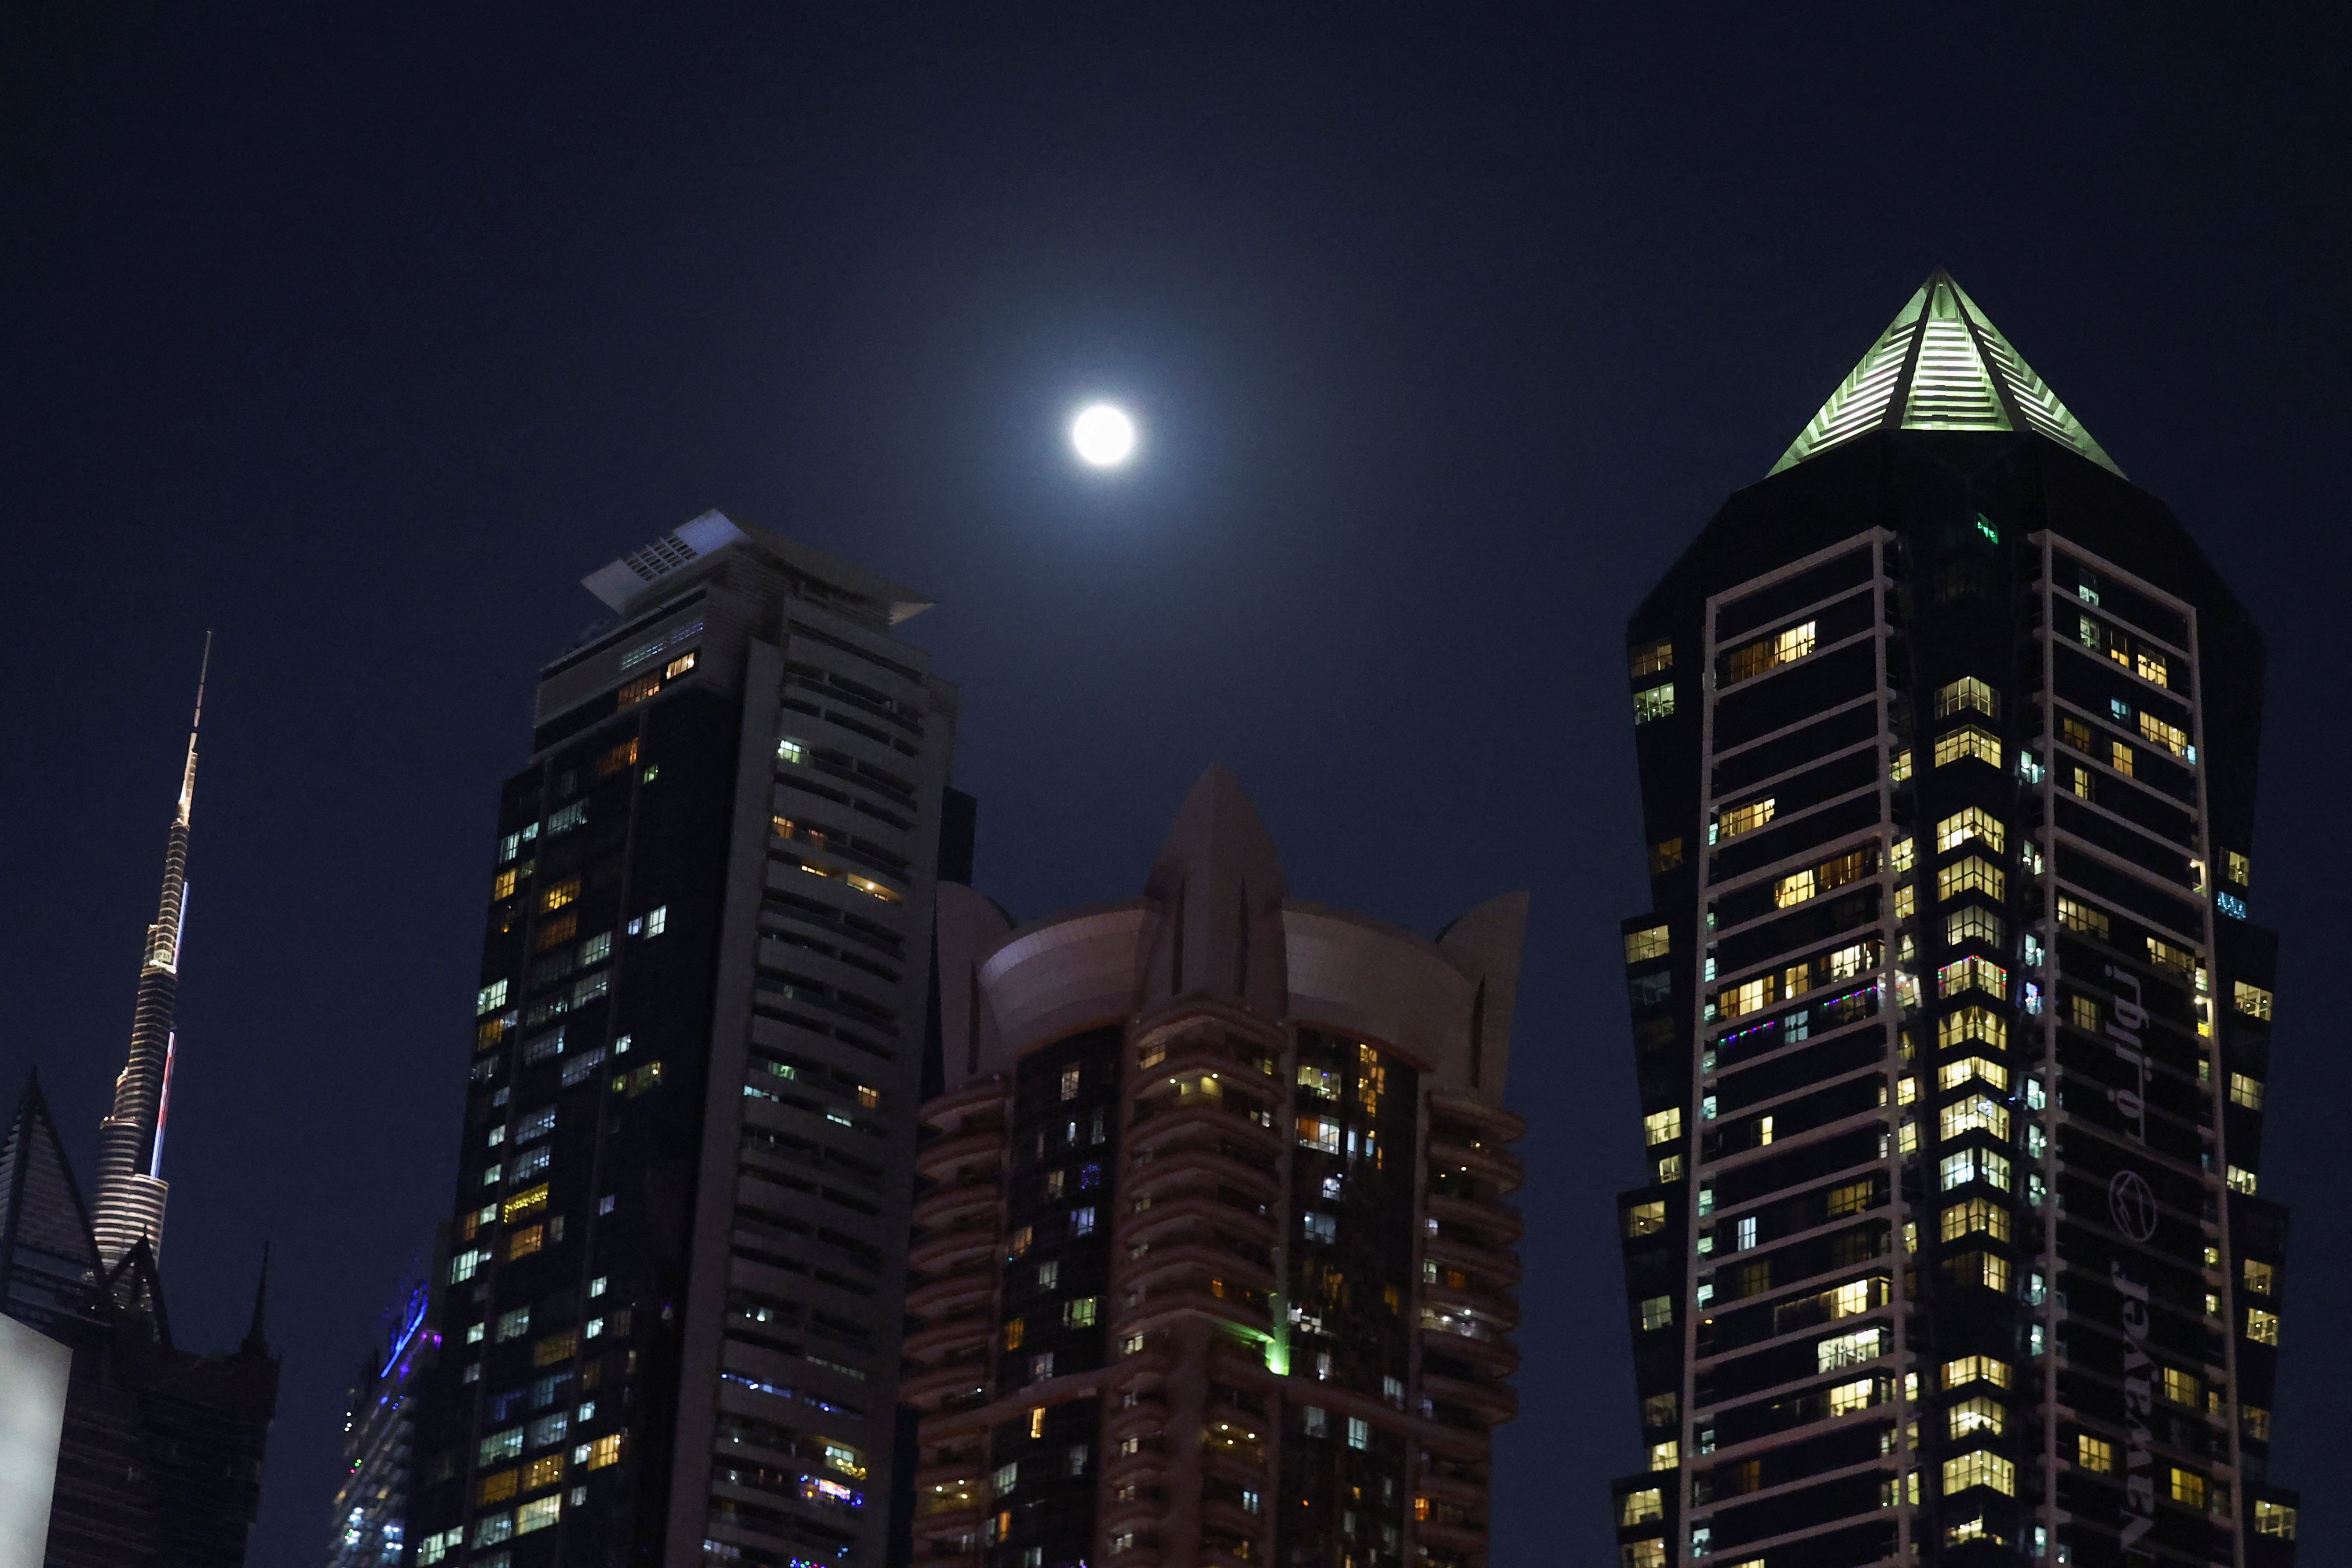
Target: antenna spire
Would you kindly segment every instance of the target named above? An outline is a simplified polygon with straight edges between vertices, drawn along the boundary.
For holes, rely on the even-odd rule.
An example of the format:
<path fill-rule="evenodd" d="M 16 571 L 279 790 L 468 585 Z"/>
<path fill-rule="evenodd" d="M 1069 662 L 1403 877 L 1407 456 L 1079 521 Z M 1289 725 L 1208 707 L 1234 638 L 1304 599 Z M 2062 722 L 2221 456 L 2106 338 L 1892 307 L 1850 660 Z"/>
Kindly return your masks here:
<path fill-rule="evenodd" d="M 177 824 L 184 828 L 190 820 L 197 758 L 197 745 L 214 632 L 207 628 L 182 788 L 178 802 Z"/>

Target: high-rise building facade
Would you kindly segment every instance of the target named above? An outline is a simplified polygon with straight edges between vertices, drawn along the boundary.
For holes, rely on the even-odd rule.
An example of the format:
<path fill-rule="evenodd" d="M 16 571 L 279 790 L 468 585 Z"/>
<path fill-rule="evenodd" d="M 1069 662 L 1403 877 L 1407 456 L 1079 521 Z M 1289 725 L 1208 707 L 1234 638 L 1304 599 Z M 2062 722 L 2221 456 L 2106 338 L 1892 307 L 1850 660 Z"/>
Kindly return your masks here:
<path fill-rule="evenodd" d="M 876 574 L 712 512 L 584 580 L 617 620 L 541 670 L 530 763 L 501 791 L 457 1187 L 414 1401 L 416 1465 L 407 1531 L 416 1561 L 511 1568 L 596 1564 L 876 1564 L 885 1558 L 908 1199 L 929 1013 L 933 879 L 971 816 L 947 785 L 957 694 L 894 629 L 926 603 Z"/>
<path fill-rule="evenodd" d="M 1632 618 L 1628 644 L 1654 910 L 1624 925 L 1650 1182 L 1619 1199 L 1646 1470 L 1614 1484 L 1614 1517 L 1625 1567 L 1831 1568 L 1882 1563 L 2284 1565 L 2293 1555 L 2296 1499 L 2268 1479 L 2286 1215 L 2260 1190 L 2275 938 L 2248 919 L 2263 657 L 2260 634 L 2166 506 L 2131 483 L 1971 301 L 1940 271 L 1923 286 L 1766 479 L 1735 495 Z"/>
<path fill-rule="evenodd" d="M 924 1105 L 903 1396 L 920 1411 L 914 1559 L 988 1568 L 1191 1568 L 1205 1564 L 1334 1568 L 1485 1564 L 1492 1427 L 1513 1415 L 1517 1161 L 1508 1148 L 1523 1126 L 1502 1104 L 1526 899 L 1511 894 L 1474 909 L 1433 942 L 1369 919 L 1289 898 L 1274 846 L 1229 773 L 1213 768 L 1186 800 L 1140 896 L 1019 927 L 967 887 L 942 888 L 940 934 L 943 1091 Z"/>
<path fill-rule="evenodd" d="M 326 1560 L 327 1568 L 400 1568 L 406 1561 L 406 1524 L 414 1463 L 413 1383 L 433 1344 L 426 1327 L 432 1300 L 428 1280 L 414 1278 L 403 1283 L 382 1342 L 363 1359 L 351 1390 L 343 1445 L 348 1472 L 334 1499 L 332 1536 Z"/>

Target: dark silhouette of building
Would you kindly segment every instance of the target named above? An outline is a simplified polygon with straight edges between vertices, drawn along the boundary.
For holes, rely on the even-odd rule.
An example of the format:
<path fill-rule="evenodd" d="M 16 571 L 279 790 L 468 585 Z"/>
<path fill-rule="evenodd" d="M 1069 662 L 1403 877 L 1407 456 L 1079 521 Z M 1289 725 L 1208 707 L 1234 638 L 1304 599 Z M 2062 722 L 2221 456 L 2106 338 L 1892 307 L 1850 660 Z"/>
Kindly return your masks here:
<path fill-rule="evenodd" d="M 530 763 L 501 790 L 459 1172 L 413 1397 L 416 1461 L 406 1535 L 416 1561 L 509 1568 L 617 1563 L 883 1564 L 887 1554 L 908 1217 L 930 992 L 932 900 L 948 812 L 957 695 L 894 630 L 927 602 L 874 574 L 710 512 L 585 580 L 617 618 L 541 670 Z"/>
<path fill-rule="evenodd" d="M 1948 276 L 1923 286 L 1766 479 L 1735 495 L 1631 619 L 1630 668 L 1654 911 L 1624 924 L 1650 1183 L 1619 1199 L 1647 1471 L 1614 1485 L 1624 1567 L 1824 1568 L 1882 1563 L 2288 1563 L 2296 1499 L 2268 1480 L 2286 1214 L 2259 1191 L 2275 938 L 2248 919 L 2263 651 L 2258 632 L 2164 504 L 2133 485 Z"/>
<path fill-rule="evenodd" d="M 1186 799 L 1140 896 L 1019 927 L 967 887 L 940 888 L 942 1091 L 924 1106 L 903 1397 L 920 1410 L 914 1560 L 1010 1568 L 1280 1563 L 1288 1568 L 1371 1568 L 1486 1563 L 1491 1427 L 1514 1415 L 1517 1215 L 1504 1199 L 1521 1175 L 1509 1146 L 1523 1124 L 1501 1105 L 1525 909 L 1524 894 L 1482 904 L 1431 942 L 1391 925 L 1289 898 L 1274 846 L 1230 774 L 1213 768 Z"/>
<path fill-rule="evenodd" d="M 37 1079 L 28 1081 L 0 1150 L 0 1310 L 71 1349 L 73 1358 L 46 1560 L 55 1568 L 234 1568 L 242 1563 L 257 1507 L 265 1444 L 274 1408 L 279 1364 L 264 1340 L 262 1294 L 257 1290 L 250 1330 L 236 1352 L 205 1356 L 175 1347 L 152 1254 L 142 1237 L 119 1262 L 106 1266 Z"/>

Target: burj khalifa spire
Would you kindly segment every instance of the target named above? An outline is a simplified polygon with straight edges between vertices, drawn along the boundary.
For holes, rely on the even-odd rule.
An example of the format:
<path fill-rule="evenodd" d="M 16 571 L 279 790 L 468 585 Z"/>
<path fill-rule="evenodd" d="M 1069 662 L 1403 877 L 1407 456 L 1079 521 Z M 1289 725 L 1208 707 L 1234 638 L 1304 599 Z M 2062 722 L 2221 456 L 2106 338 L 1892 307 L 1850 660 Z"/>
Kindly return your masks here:
<path fill-rule="evenodd" d="M 173 1019 L 177 978 L 188 895 L 186 866 L 205 677 L 208 673 L 211 637 L 208 632 L 177 806 L 168 833 L 164 872 L 155 921 L 148 929 L 138 983 L 128 1061 L 117 1080 L 112 1110 L 100 1127 L 93 1225 L 100 1255 L 110 1268 L 143 1237 L 159 1258 L 168 1187 L 161 1173 L 175 1041 Z"/>

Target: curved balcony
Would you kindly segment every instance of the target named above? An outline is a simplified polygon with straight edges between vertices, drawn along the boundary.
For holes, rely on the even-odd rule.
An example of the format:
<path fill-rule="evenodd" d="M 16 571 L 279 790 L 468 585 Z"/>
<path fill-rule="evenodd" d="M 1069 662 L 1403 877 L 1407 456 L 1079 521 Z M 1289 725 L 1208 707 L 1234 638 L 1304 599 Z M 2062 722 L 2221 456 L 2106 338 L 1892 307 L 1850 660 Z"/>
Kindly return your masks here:
<path fill-rule="evenodd" d="M 1132 1258 L 1137 1247 L 1150 1247 L 1149 1256 L 1194 1243 L 1224 1249 L 1261 1268 L 1271 1270 L 1275 1232 L 1271 1219 L 1239 1213 L 1210 1197 L 1190 1196 L 1158 1205 L 1129 1217 L 1119 1237 Z"/>
<path fill-rule="evenodd" d="M 925 1274 L 932 1274 L 969 1267 L 992 1258 L 1001 1246 L 999 1235 L 992 1225 L 929 1234 L 914 1240 L 906 1258 L 908 1268 Z"/>
<path fill-rule="evenodd" d="M 1513 1247 L 1524 1237 L 1525 1221 L 1517 1209 L 1498 1202 L 1479 1202 L 1444 1195 L 1432 1191 L 1425 1201 L 1426 1213 L 1443 1224 L 1460 1227 L 1486 1238 L 1486 1245 L 1499 1250 Z"/>
<path fill-rule="evenodd" d="M 1463 1553 L 1475 1561 L 1483 1561 L 1486 1551 L 1486 1537 L 1484 1530 L 1464 1524 L 1443 1523 L 1433 1520 L 1417 1522 L 1413 1527 L 1417 1538 L 1426 1544 Z"/>
<path fill-rule="evenodd" d="M 1483 1136 L 1493 1142 L 1514 1142 L 1524 1137 L 1528 1127 L 1524 1117 L 1460 1089 L 1433 1087 L 1430 1096 L 1430 1107 L 1433 1117 L 1463 1121 L 1477 1129 Z"/>
<path fill-rule="evenodd" d="M 1424 1283 L 1421 1289 L 1425 1311 L 1433 1310 L 1471 1321 L 1493 1333 L 1507 1333 L 1518 1328 L 1521 1319 L 1517 1304 L 1508 1296 L 1478 1289 L 1475 1284 L 1463 1289 L 1438 1283 Z M 1473 1332 L 1464 1337 L 1483 1337 Z"/>
<path fill-rule="evenodd" d="M 992 1320 L 985 1313 L 929 1324 L 907 1334 L 901 1344 L 901 1354 L 909 1361 L 928 1363 L 942 1356 L 978 1350 L 984 1357 L 992 1331 Z"/>
<path fill-rule="evenodd" d="M 1516 1191 L 1524 1182 L 1524 1169 L 1517 1157 L 1488 1142 L 1477 1146 L 1433 1132 L 1426 1157 L 1433 1168 L 1461 1169 L 1502 1192 Z"/>
<path fill-rule="evenodd" d="M 1422 1381 L 1424 1393 L 1431 1398 L 1461 1405 L 1496 1424 L 1513 1419 L 1519 1410 L 1517 1392 L 1505 1384 L 1470 1381 L 1432 1373 L 1424 1369 Z"/>
<path fill-rule="evenodd" d="M 985 1357 L 978 1361 L 960 1361 L 906 1373 L 900 1380 L 899 1397 L 903 1403 L 921 1408 L 929 1401 L 944 1401 L 960 1394 L 975 1394 L 984 1395 L 989 1380 L 989 1368 Z"/>
<path fill-rule="evenodd" d="M 1134 1079 L 1138 1084 L 1181 1078 L 1202 1072 L 1213 1074 L 1241 1089 L 1265 1096 L 1276 1103 L 1283 1098 L 1286 1087 L 1277 1076 L 1283 1047 L 1270 1045 L 1260 1057 L 1233 1051 L 1222 1034 L 1214 1037 L 1198 1037 L 1169 1041 L 1165 1056 L 1150 1068 L 1139 1070 Z"/>
<path fill-rule="evenodd" d="M 1163 1157 L 1157 1152 L 1188 1135 L 1204 1136 L 1210 1142 L 1227 1139 L 1244 1150 L 1258 1151 L 1270 1159 L 1279 1158 L 1285 1132 L 1235 1110 L 1205 1100 L 1167 1105 L 1145 1100 L 1137 1103 L 1136 1118 L 1123 1136 L 1131 1158 L 1150 1150 L 1155 1160 Z"/>
<path fill-rule="evenodd" d="M 1494 1377 L 1510 1377 L 1519 1370 L 1522 1359 L 1514 1343 L 1499 1332 L 1486 1338 L 1458 1334 L 1423 1324 L 1420 1338 L 1425 1352 L 1453 1357 L 1473 1364 Z"/>
<path fill-rule="evenodd" d="M 918 1110 L 921 1124 L 951 1132 L 976 1114 L 992 1111 L 1002 1116 L 1008 1086 L 1000 1074 L 973 1079 L 965 1084 L 924 1101 Z"/>
<path fill-rule="evenodd" d="M 1252 1150 L 1250 1159 L 1217 1146 L 1215 1141 L 1204 1140 L 1198 1147 L 1156 1147 L 1148 1159 L 1130 1161 L 1124 1173 L 1124 1190 L 1130 1198 L 1150 1197 L 1156 1202 L 1167 1189 L 1203 1185 L 1224 1185 L 1265 1206 L 1277 1202 L 1282 1193 L 1272 1152 Z"/>
<path fill-rule="evenodd" d="M 915 1167 L 918 1175 L 945 1184 L 953 1184 L 959 1169 L 984 1162 L 992 1169 L 1001 1168 L 1006 1146 L 1006 1134 L 1000 1126 L 942 1137 L 916 1150 Z"/>
<path fill-rule="evenodd" d="M 940 1319 L 963 1307 L 992 1302 L 997 1281 L 994 1269 L 982 1267 L 941 1273 L 909 1289 L 906 1300 L 908 1312 L 926 1321 Z"/>
<path fill-rule="evenodd" d="M 1490 1489 L 1486 1481 L 1466 1479 L 1442 1470 L 1433 1464 L 1423 1464 L 1416 1484 L 1417 1492 L 1428 1499 L 1467 1509 L 1482 1509 L 1488 1505 Z"/>
<path fill-rule="evenodd" d="M 1259 1299 L 1270 1297 L 1276 1288 L 1276 1277 L 1267 1259 L 1244 1256 L 1228 1246 L 1205 1238 L 1196 1238 L 1152 1249 L 1141 1258 L 1126 1260 L 1114 1277 L 1114 1287 L 1123 1298 L 1140 1288 L 1149 1301 L 1168 1289 L 1172 1276 L 1179 1277 L 1174 1283 L 1197 1282 L 1198 1289 L 1213 1299 L 1249 1304 L 1250 1297 L 1232 1294 L 1235 1290 L 1255 1291 Z M 1227 1289 L 1224 1295 L 1211 1288 L 1210 1280 L 1222 1281 Z"/>
<path fill-rule="evenodd" d="M 1424 1258 L 1442 1267 L 1471 1277 L 1475 1286 L 1498 1293 L 1507 1291 L 1521 1281 L 1521 1267 L 1515 1254 L 1471 1246 L 1438 1236 L 1427 1236 L 1423 1242 Z"/>
<path fill-rule="evenodd" d="M 917 1196 L 911 1211 L 911 1225 L 920 1231 L 960 1227 L 980 1215 L 992 1215 L 1002 1201 L 1002 1184 L 992 1175 L 975 1177 L 970 1175 L 953 1184 L 940 1185 Z"/>

